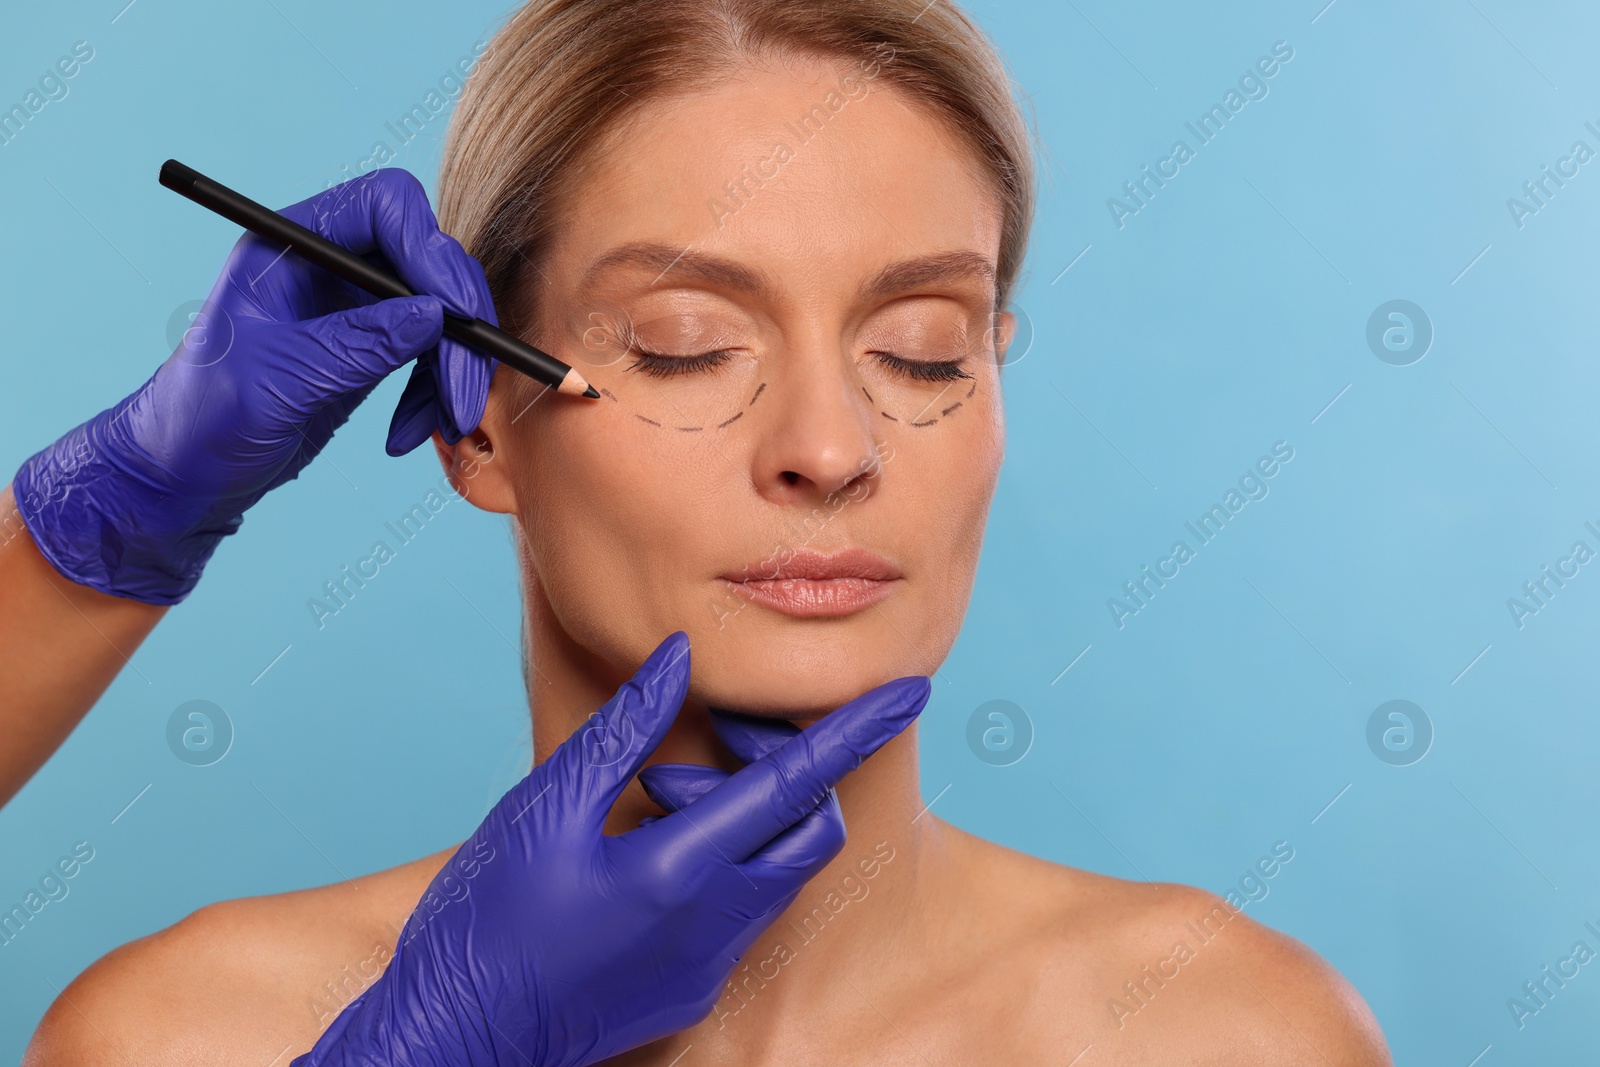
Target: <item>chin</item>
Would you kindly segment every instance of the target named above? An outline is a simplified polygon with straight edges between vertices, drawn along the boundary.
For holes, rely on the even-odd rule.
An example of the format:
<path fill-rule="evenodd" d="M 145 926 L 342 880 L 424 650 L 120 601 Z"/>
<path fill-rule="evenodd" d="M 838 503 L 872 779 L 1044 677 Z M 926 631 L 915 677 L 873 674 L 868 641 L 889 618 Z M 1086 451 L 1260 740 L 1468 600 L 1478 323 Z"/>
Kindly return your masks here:
<path fill-rule="evenodd" d="M 752 605 L 736 614 L 698 628 L 689 628 L 693 660 L 691 697 L 709 706 L 757 715 L 797 719 L 815 719 L 880 685 L 903 676 L 932 674 L 944 660 L 956 635 L 935 639 L 872 608 L 841 617 L 797 618 Z"/>

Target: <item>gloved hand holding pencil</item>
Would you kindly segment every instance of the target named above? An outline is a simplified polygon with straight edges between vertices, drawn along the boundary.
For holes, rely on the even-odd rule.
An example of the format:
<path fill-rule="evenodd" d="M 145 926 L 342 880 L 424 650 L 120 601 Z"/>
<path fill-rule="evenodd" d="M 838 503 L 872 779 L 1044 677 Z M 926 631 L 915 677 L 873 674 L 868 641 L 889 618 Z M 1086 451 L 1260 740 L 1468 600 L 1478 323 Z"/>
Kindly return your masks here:
<path fill-rule="evenodd" d="M 384 263 L 420 296 L 382 300 L 252 233 L 240 238 L 186 339 L 139 389 L 25 461 L 12 483 L 19 510 L 42 554 L 66 577 L 101 591 L 154 604 L 175 604 L 189 594 L 220 540 L 238 529 L 245 511 L 272 489 L 298 476 L 381 379 L 405 362 L 417 361 L 390 426 L 386 450 L 393 456 L 409 452 L 438 430 L 449 444 L 473 430 L 482 416 L 495 361 L 442 334 L 444 311 L 498 323 L 482 267 L 438 226 L 421 183 L 404 170 L 386 169 L 349 181 L 282 210 L 284 216 L 375 263 Z"/>

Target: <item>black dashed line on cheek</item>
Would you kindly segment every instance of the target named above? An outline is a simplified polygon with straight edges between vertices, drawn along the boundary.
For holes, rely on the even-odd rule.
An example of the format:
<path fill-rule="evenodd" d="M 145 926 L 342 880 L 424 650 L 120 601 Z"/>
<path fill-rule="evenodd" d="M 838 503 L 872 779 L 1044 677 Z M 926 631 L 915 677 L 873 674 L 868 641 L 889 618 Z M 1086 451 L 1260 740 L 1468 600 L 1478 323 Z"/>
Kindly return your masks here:
<path fill-rule="evenodd" d="M 964 401 L 958 401 L 953 404 L 941 409 L 941 416 L 949 416 L 963 406 Z M 919 428 L 930 426 L 939 421 L 939 416 L 921 421 L 911 421 L 909 425 Z M 975 380 L 970 387 L 966 397 L 970 398 L 974 393 L 977 384 Z M 886 411 L 881 413 L 886 417 L 893 419 Z"/>
<path fill-rule="evenodd" d="M 740 411 L 728 419 L 718 424 L 716 428 L 721 429 L 726 427 L 741 418 L 744 412 Z"/>
<path fill-rule="evenodd" d="M 653 426 L 660 427 L 661 423 L 655 420 L 649 418 L 641 414 L 636 413 L 635 417 Z"/>

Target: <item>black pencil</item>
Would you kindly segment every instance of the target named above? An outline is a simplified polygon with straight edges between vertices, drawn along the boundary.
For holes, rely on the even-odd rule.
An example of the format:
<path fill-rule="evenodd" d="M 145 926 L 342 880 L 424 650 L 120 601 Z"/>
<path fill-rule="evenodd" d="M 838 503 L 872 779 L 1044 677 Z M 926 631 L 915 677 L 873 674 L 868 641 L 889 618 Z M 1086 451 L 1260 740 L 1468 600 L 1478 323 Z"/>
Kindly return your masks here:
<path fill-rule="evenodd" d="M 418 296 L 397 277 L 304 227 L 171 158 L 161 166 L 160 184 L 258 235 L 284 245 L 303 258 L 326 269 L 380 298 Z M 579 373 L 560 360 L 504 332 L 485 320 L 444 314 L 444 333 L 565 394 L 596 398 L 600 395 Z"/>

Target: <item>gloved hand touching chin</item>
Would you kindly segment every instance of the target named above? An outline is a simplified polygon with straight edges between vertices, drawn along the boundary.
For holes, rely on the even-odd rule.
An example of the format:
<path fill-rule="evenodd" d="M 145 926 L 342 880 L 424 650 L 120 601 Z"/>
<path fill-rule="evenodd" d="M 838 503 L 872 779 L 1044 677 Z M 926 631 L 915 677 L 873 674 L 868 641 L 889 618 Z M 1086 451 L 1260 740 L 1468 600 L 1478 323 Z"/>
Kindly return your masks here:
<path fill-rule="evenodd" d="M 502 799 L 436 878 L 406 925 L 388 968 L 291 1067 L 371 1067 L 396 1065 L 577 1067 L 592 1064 L 687 1027 L 708 1015 L 737 961 L 815 874 L 843 849 L 845 829 L 833 785 L 917 717 L 930 694 L 926 677 L 903 678 L 875 689 L 799 731 L 789 723 L 745 727 L 761 736 L 734 749 L 749 763 L 734 773 L 645 768 L 640 778 L 670 812 L 620 836 L 601 833 L 610 808 L 673 722 L 690 678 L 688 639 L 680 632 L 668 638 L 599 712 Z"/>

